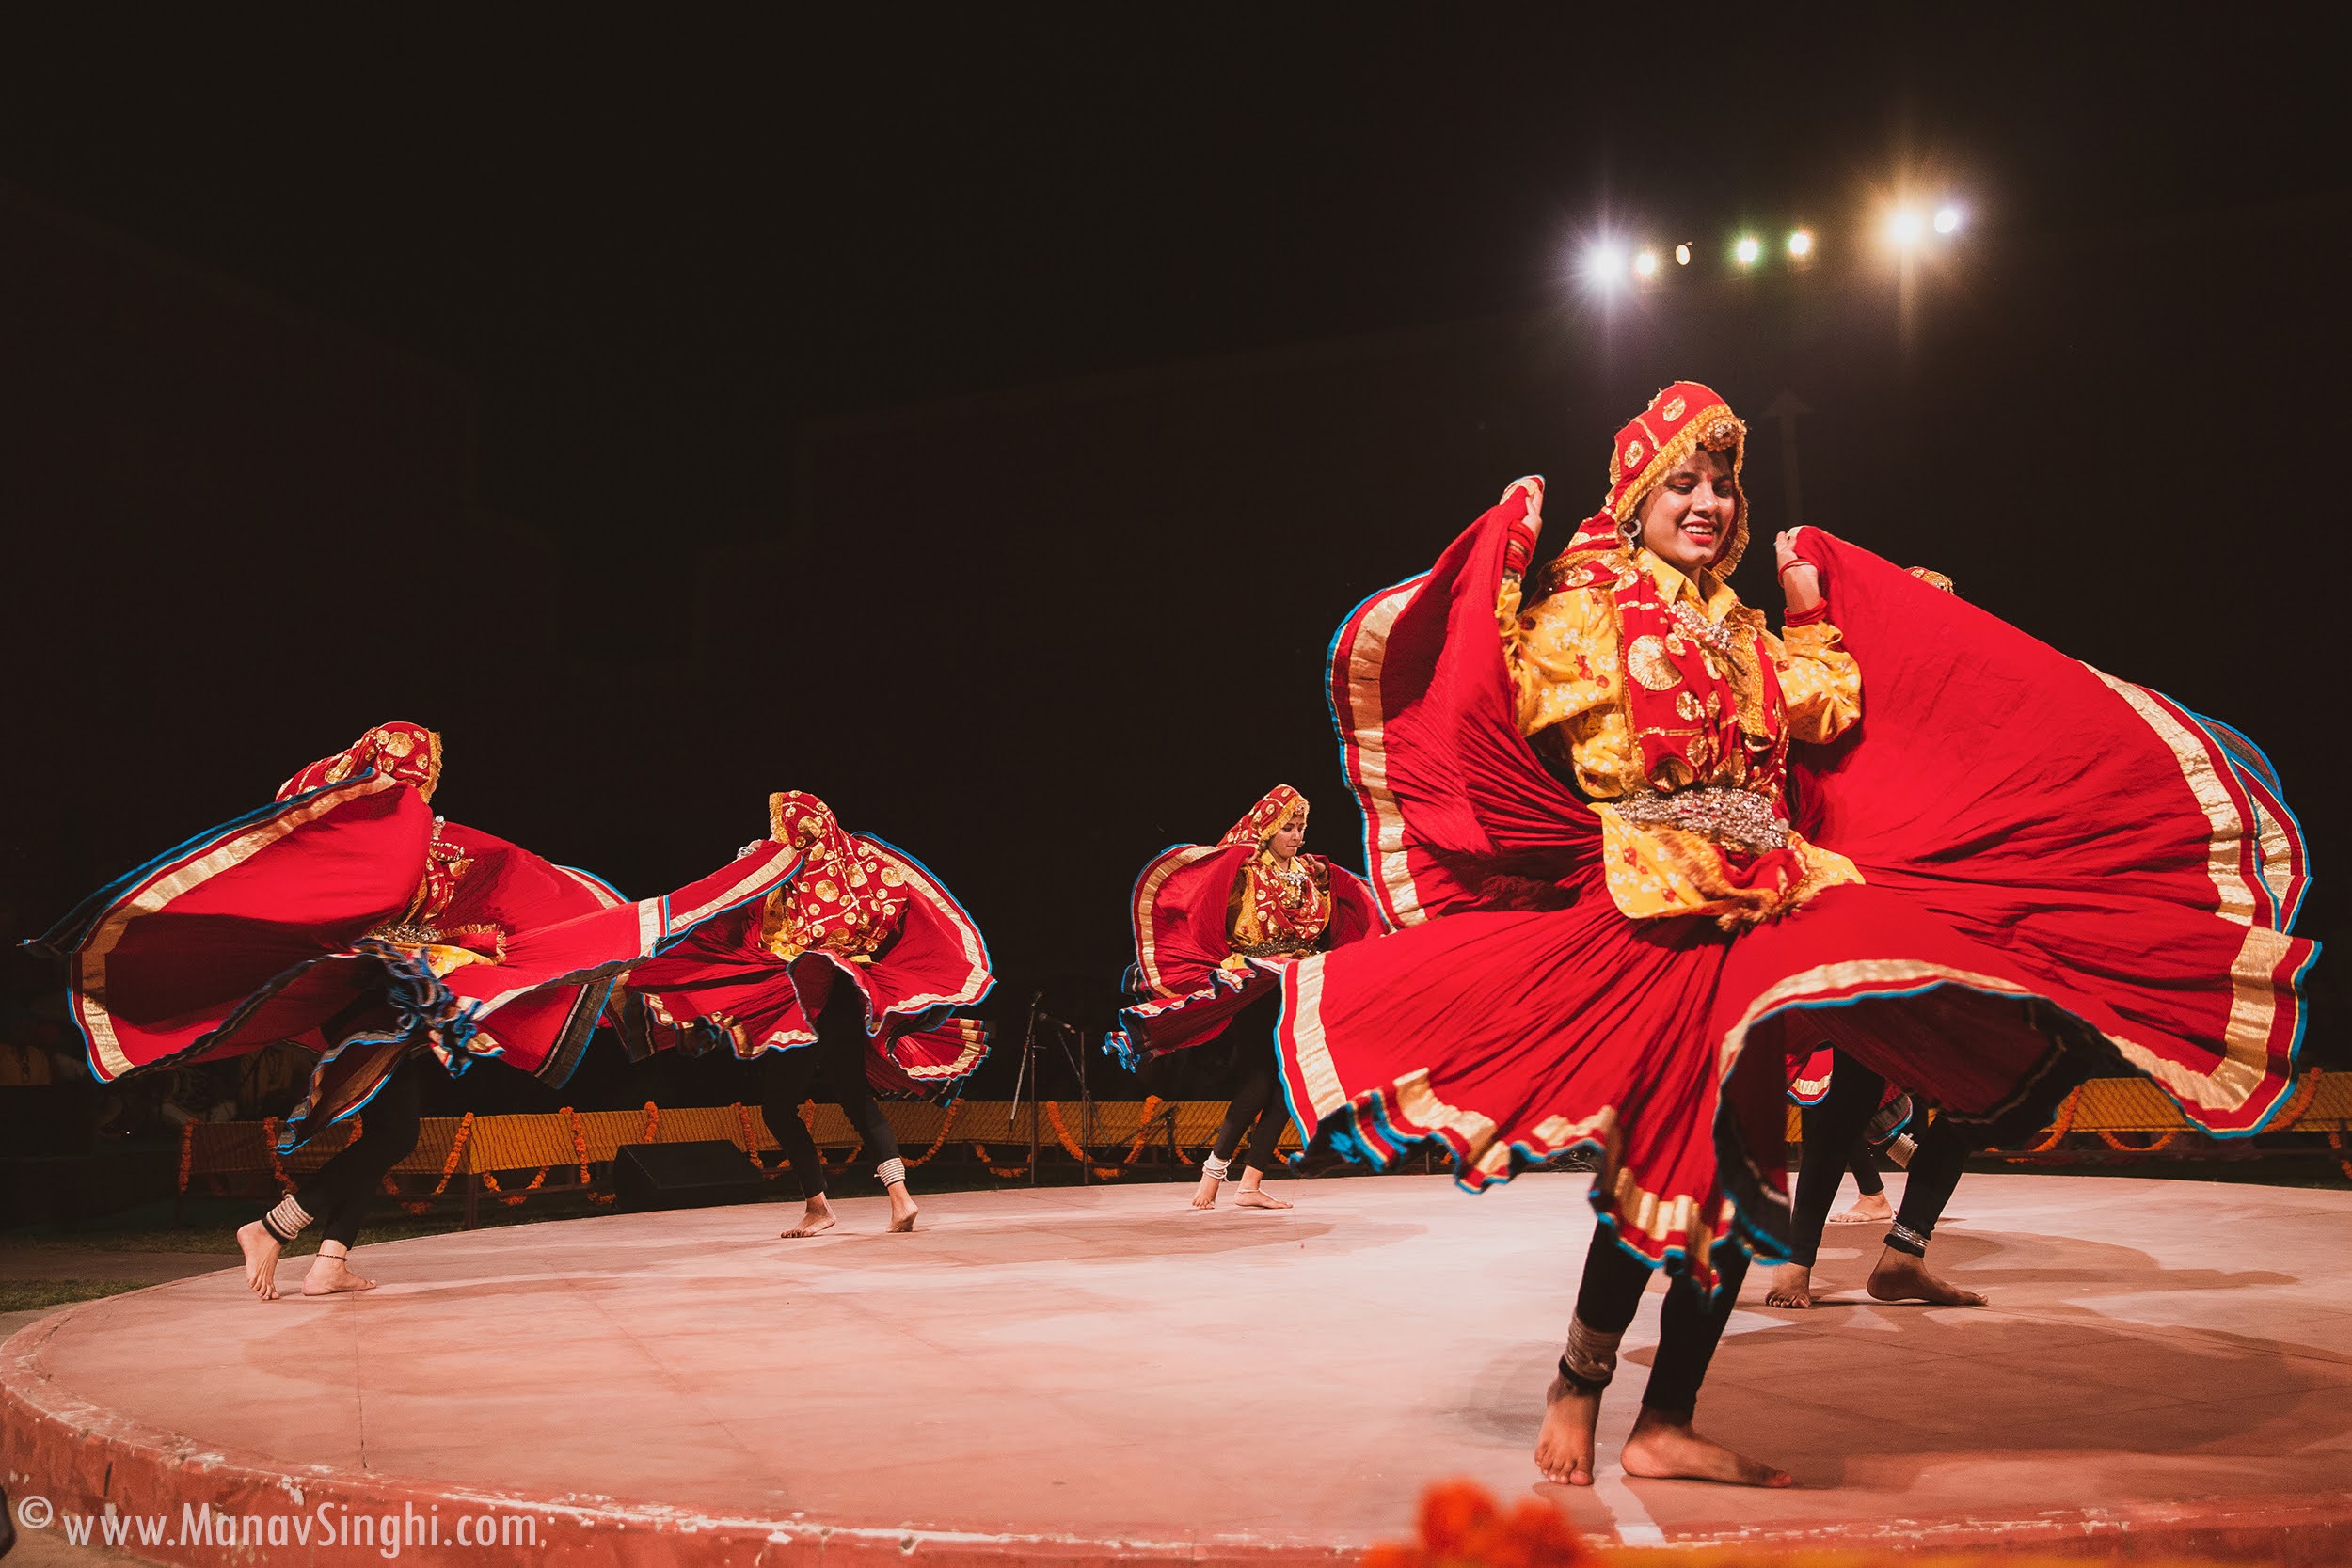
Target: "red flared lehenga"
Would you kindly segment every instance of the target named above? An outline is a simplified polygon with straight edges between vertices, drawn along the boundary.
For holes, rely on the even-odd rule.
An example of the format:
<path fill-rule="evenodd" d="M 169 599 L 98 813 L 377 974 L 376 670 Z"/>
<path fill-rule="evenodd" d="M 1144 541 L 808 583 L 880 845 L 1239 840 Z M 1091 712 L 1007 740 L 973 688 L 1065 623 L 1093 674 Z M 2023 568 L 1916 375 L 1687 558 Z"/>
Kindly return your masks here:
<path fill-rule="evenodd" d="M 361 1107 L 406 1055 L 429 1050 L 454 1074 L 486 1054 L 557 1084 L 570 1076 L 617 974 L 714 916 L 765 894 L 791 872 L 795 852 L 774 844 L 665 897 L 628 902 L 592 876 L 560 867 L 494 836 L 435 817 L 429 803 L 440 771 L 440 738 L 416 724 L 389 723 L 287 781 L 274 804 L 194 838 L 96 894 L 38 943 L 68 962 L 71 1011 L 102 1082 L 168 1063 L 231 1058 L 285 1039 L 320 1053 L 304 1100 L 285 1119 L 281 1148 L 289 1149 Z"/>
<path fill-rule="evenodd" d="M 1372 889 L 1365 879 L 1313 854 L 1294 857 L 1303 877 L 1283 877 L 1272 867 L 1263 841 L 1295 811 L 1303 818 L 1306 801 L 1290 786 L 1277 786 L 1214 845 L 1174 845 L 1149 863 L 1136 883 L 1130 910 L 1136 957 L 1129 984 L 1146 999 L 1125 1009 L 1105 1045 L 1131 1069 L 1157 1056 L 1216 1040 L 1236 1014 L 1277 989 L 1281 967 L 1308 953 L 1347 944 L 1386 928 Z"/>
<path fill-rule="evenodd" d="M 970 915 L 924 865 L 876 837 L 847 832 L 820 800 L 801 791 L 771 796 L 771 833 L 805 856 L 787 885 L 706 926 L 660 958 L 634 967 L 628 976 L 623 1037 L 635 1056 L 673 1047 L 697 1053 L 723 1045 L 740 1059 L 810 1045 L 834 985 L 852 985 L 864 999 L 867 1081 L 875 1090 L 949 1098 L 982 1062 L 991 1043 L 986 1025 L 964 1013 L 994 987 L 984 940 Z"/>
<path fill-rule="evenodd" d="M 2267 764 L 2235 733 L 2076 661 L 1871 553 L 1807 528 L 1796 549 L 1821 571 L 1828 621 L 1811 638 L 1859 665 L 1861 716 L 1827 744 L 1789 751 L 1776 684 L 1804 673 L 1745 608 L 1667 611 L 1617 527 L 1666 464 L 1688 454 L 1702 419 L 1737 427 L 1713 393 L 1687 382 L 1662 391 L 1613 453 L 1613 499 L 1547 572 L 1544 585 L 1613 619 L 1605 669 L 1581 673 L 1619 694 L 1592 731 L 1641 761 L 1634 790 L 1588 802 L 1529 740 L 1522 721 L 1548 698 L 1544 680 L 1514 680 L 1516 582 L 1540 531 L 1541 481 L 1519 481 L 1423 575 L 1371 598 L 1341 628 L 1330 675 L 1345 768 L 1367 815 L 1368 863 L 1396 933 L 1299 962 L 1285 974 L 1282 1071 L 1303 1133 L 1380 1161 L 1416 1140 L 1442 1140 L 1473 1190 L 1581 1143 L 1602 1152 L 1594 1202 L 1629 1250 L 1708 1278 L 1710 1243 L 1726 1236 L 1777 1257 L 1789 1212 L 1782 1164 L 1788 1058 L 1827 1040 L 1994 1138 L 2037 1126 L 2056 1095 L 2091 1070 L 2122 1064 L 2155 1079 L 2199 1126 L 2225 1137 L 2258 1130 L 2287 1091 L 2302 1021 L 2298 983 L 2317 948 L 2289 933 L 2305 881 L 2302 842 Z"/>

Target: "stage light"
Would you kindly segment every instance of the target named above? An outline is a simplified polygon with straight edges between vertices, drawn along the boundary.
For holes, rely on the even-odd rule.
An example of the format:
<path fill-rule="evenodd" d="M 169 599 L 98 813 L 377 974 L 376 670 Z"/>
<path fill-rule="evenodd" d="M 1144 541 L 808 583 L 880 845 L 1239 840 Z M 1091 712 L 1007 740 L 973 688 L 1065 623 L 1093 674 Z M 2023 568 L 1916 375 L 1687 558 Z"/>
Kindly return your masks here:
<path fill-rule="evenodd" d="M 1678 265 L 1686 266 L 1690 264 L 1692 258 L 1691 246 L 1686 243 L 1677 245 L 1674 251 L 1675 260 Z"/>
<path fill-rule="evenodd" d="M 1741 266 L 1750 266 L 1756 262 L 1761 253 L 1760 243 L 1752 236 L 1741 236 L 1734 246 L 1734 257 Z"/>
<path fill-rule="evenodd" d="M 1585 254 L 1584 270 L 1589 280 L 1602 288 L 1613 287 L 1624 277 L 1627 268 L 1627 261 L 1624 251 L 1614 244 L 1603 243 L 1593 246 Z"/>
<path fill-rule="evenodd" d="M 1659 268 L 1659 258 L 1656 252 L 1650 249 L 1644 249 L 1635 256 L 1632 265 L 1636 275 L 1645 278 L 1654 276 Z"/>
<path fill-rule="evenodd" d="M 1957 231 L 1962 225 L 1963 214 L 1957 206 L 1947 204 L 1935 213 L 1932 227 L 1938 235 L 1949 235 Z"/>
<path fill-rule="evenodd" d="M 1808 230 L 1801 229 L 1791 232 L 1787 241 L 1787 249 L 1790 256 L 1801 260 L 1810 257 L 1814 246 L 1813 237 Z"/>
<path fill-rule="evenodd" d="M 1915 209 L 1899 209 L 1890 216 L 1887 231 L 1889 238 L 1899 246 L 1916 244 L 1922 233 L 1925 226 L 1920 214 Z"/>

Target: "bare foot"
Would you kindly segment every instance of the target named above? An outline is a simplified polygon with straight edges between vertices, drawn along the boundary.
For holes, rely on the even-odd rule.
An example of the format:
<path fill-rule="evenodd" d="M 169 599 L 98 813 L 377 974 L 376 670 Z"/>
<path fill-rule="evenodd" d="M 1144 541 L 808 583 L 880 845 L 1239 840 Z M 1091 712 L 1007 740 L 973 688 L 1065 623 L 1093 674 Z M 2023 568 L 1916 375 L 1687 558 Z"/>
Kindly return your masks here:
<path fill-rule="evenodd" d="M 1203 1174 L 1191 1200 L 1191 1207 L 1204 1210 L 1214 1208 L 1221 1182 L 1219 1179 Z"/>
<path fill-rule="evenodd" d="M 322 1248 L 305 1277 L 301 1292 L 308 1297 L 364 1291 L 376 1288 L 376 1282 L 358 1275 L 349 1269 L 344 1254 L 328 1254 Z"/>
<path fill-rule="evenodd" d="M 1688 1422 L 1672 1421 L 1645 1406 L 1621 1451 L 1620 1461 L 1628 1475 L 1657 1479 L 1691 1479 L 1754 1487 L 1783 1488 L 1793 1485 L 1793 1478 L 1781 1470 L 1747 1458 L 1696 1433 Z"/>
<path fill-rule="evenodd" d="M 1592 1484 L 1594 1436 L 1601 1392 L 1579 1393 L 1564 1377 L 1555 1374 L 1547 1390 L 1545 1415 L 1534 1454 L 1535 1464 L 1546 1479 L 1560 1484 L 1588 1486 Z"/>
<path fill-rule="evenodd" d="M 837 1222 L 824 1196 L 820 1195 L 806 1200 L 803 1216 L 796 1226 L 781 1233 L 781 1240 L 812 1236 L 833 1227 Z"/>
<path fill-rule="evenodd" d="M 1774 1265 L 1765 1300 L 1769 1307 L 1789 1308 L 1808 1308 L 1814 1304 L 1810 1290 L 1810 1269 L 1808 1265 L 1791 1262 Z"/>
<path fill-rule="evenodd" d="M 1275 1210 L 1286 1210 L 1295 1207 L 1290 1202 L 1266 1193 L 1259 1183 L 1246 1180 L 1237 1195 L 1236 1206 L 1242 1208 Z"/>
<path fill-rule="evenodd" d="M 1887 1223 L 1893 1220 L 1896 1212 L 1883 1191 L 1879 1194 L 1859 1196 L 1851 1208 L 1829 1216 L 1827 1224 Z"/>
<path fill-rule="evenodd" d="M 914 1230 L 919 1210 L 903 1182 L 891 1184 L 887 1189 L 891 1214 L 889 1227 L 890 1233 L 908 1233 Z"/>
<path fill-rule="evenodd" d="M 1977 1307 L 1986 1305 L 1986 1296 L 1954 1287 L 1929 1273 L 1923 1259 L 1891 1247 L 1884 1248 L 1867 1284 L 1867 1293 L 1874 1299 L 1888 1302 L 1914 1300 L 1949 1307 Z"/>
<path fill-rule="evenodd" d="M 282 1251 L 282 1243 L 262 1224 L 257 1220 L 240 1227 L 235 1235 L 244 1259 L 245 1276 L 249 1289 L 263 1301 L 278 1299 L 279 1293 L 275 1283 L 275 1272 Z"/>

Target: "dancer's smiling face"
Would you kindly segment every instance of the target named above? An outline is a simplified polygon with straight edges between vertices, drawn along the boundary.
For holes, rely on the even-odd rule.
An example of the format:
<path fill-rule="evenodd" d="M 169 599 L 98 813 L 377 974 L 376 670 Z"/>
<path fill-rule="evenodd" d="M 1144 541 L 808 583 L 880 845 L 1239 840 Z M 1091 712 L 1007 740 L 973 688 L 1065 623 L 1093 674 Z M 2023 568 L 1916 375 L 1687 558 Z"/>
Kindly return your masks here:
<path fill-rule="evenodd" d="M 1269 845 L 1278 860 L 1287 861 L 1297 854 L 1304 841 L 1306 827 L 1304 814 L 1295 814 L 1287 822 L 1268 838 Z"/>
<path fill-rule="evenodd" d="M 1729 543 L 1737 515 L 1738 501 L 1728 454 L 1699 448 L 1682 460 L 1643 500 L 1639 512 L 1642 542 L 1651 552 L 1687 575 L 1711 564 Z"/>

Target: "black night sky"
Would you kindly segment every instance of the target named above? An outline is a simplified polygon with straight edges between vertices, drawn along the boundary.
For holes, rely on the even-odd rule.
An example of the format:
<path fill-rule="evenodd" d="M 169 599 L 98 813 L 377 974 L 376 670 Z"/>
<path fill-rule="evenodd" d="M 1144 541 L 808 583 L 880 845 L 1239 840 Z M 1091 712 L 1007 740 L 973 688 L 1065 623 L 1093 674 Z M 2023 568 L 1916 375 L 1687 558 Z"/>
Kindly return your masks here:
<path fill-rule="evenodd" d="M 1362 595 L 1422 568 L 1519 473 L 1549 474 L 1555 531 L 1592 507 L 1614 428 L 1668 379 L 1709 381 L 1748 417 L 1758 529 L 1804 520 L 1956 577 L 1962 593 L 2072 653 L 2237 724 L 2268 749 L 2316 845 L 2308 935 L 2344 927 L 2332 832 L 2346 767 L 2343 637 L 2327 589 L 2343 557 L 2351 171 L 2319 13 L 2108 10 L 1891 6 L 1670 14 L 1499 6 L 1443 22 L 1399 8 L 904 8 L 859 24 L 787 9 L 758 28 L 645 11 L 599 26 L 564 12 L 407 11 L 329 31 L 308 13 L 174 32 L 153 15 L 56 31 L 20 12 L 0 35 L 0 496 L 6 509 L 10 723 L 0 913 L 13 942 L 148 854 L 265 800 L 282 777 L 388 717 L 433 723 L 449 740 L 442 810 L 644 894 L 700 875 L 761 831 L 767 791 L 803 786 L 930 863 L 981 920 L 1014 1006 L 1035 990 L 1089 1030 L 1107 1023 L 1134 872 L 1166 842 L 1212 837 L 1278 781 L 1317 801 L 1313 848 L 1360 863 L 1321 689 L 1325 641 Z M 1697 249 L 1641 297 L 1593 295 L 1577 260 L 1601 235 Z M 1879 234 L 1891 200 L 1954 198 L 1969 217 L 1899 288 Z M 2347 1061 L 2327 958 L 2311 1047 Z M 1777 246 L 1798 222 L 1820 236 L 1819 260 L 1792 272 Z M 1786 391 L 1810 407 L 1790 449 L 1764 408 Z M 1770 260 L 1742 277 L 1724 251 L 1752 228 Z M 1776 612 L 1767 549 L 1740 589 Z"/>

